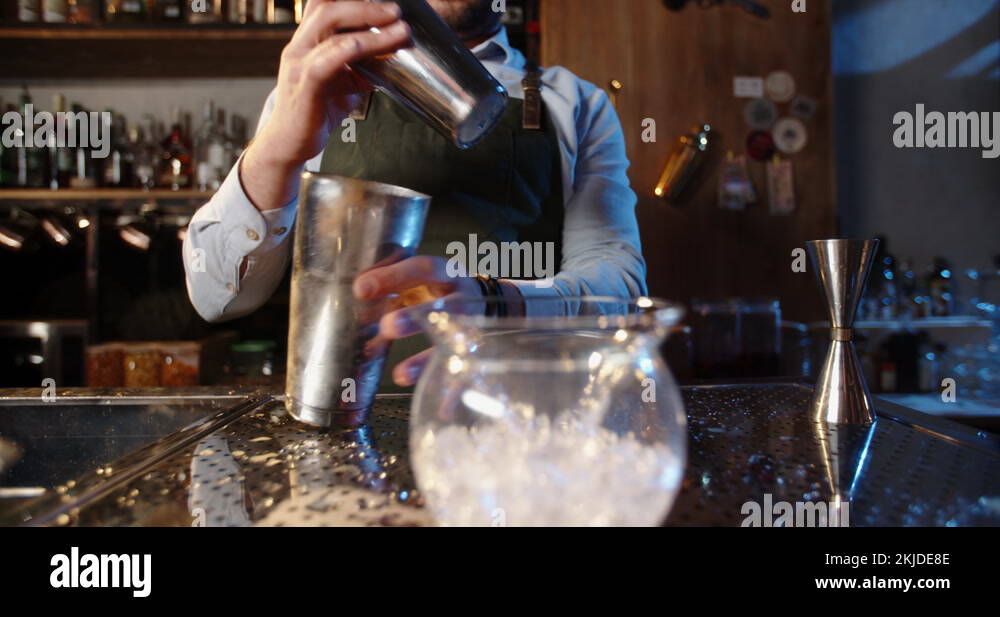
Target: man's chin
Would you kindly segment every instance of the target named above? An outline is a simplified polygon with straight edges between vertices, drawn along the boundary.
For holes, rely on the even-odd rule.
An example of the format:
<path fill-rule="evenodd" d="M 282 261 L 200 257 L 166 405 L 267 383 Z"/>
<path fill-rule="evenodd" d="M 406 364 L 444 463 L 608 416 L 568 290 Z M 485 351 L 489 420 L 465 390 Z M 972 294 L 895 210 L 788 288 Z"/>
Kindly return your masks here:
<path fill-rule="evenodd" d="M 491 2 L 487 0 L 430 0 L 430 4 L 452 30 L 463 40 L 478 38 L 490 34 L 497 29 L 499 23 L 491 8 Z"/>

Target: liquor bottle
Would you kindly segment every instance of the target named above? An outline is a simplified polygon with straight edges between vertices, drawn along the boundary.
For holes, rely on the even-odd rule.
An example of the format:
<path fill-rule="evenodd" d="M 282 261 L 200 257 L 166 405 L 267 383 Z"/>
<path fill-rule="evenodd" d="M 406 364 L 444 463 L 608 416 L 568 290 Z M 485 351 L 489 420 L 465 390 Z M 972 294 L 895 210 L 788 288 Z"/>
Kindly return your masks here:
<path fill-rule="evenodd" d="M 896 277 L 896 260 L 888 251 L 888 239 L 879 236 L 880 248 L 875 268 L 877 296 L 877 311 L 873 318 L 884 320 L 891 320 L 897 317 L 898 303 L 898 291 Z"/>
<path fill-rule="evenodd" d="M 189 188 L 192 181 L 192 167 L 191 144 L 184 131 L 179 110 L 175 108 L 173 114 L 173 121 L 170 132 L 161 142 L 161 159 L 159 163 L 158 185 L 177 190 Z"/>
<path fill-rule="evenodd" d="M 146 7 L 144 0 L 106 0 L 105 9 L 105 21 L 110 23 L 129 24 L 142 23 L 147 21 Z"/>
<path fill-rule="evenodd" d="M 237 161 L 242 150 L 242 142 L 238 140 L 239 125 L 238 114 L 232 114 L 229 119 L 229 125 L 226 134 L 226 150 L 227 168 L 231 169 Z"/>
<path fill-rule="evenodd" d="M 92 151 L 88 144 L 81 143 L 79 136 L 76 140 L 76 147 L 74 153 L 74 171 L 68 182 L 71 188 L 84 189 L 92 189 L 97 186 L 100 175 L 100 164 L 99 159 L 91 157 Z M 87 112 L 79 104 L 73 103 L 71 108 L 74 115 Z"/>
<path fill-rule="evenodd" d="M 268 23 L 268 10 L 269 0 L 230 0 L 229 4 L 228 19 L 231 23 L 246 24 L 256 23 L 257 24 L 264 24 Z"/>
<path fill-rule="evenodd" d="M 881 361 L 879 367 L 879 378 L 878 383 L 880 392 L 888 394 L 897 392 L 898 388 L 897 383 L 897 367 L 890 347 L 887 342 L 882 348 Z"/>
<path fill-rule="evenodd" d="M 158 22 L 180 22 L 184 20 L 184 14 L 182 4 L 182 0 L 149 0 L 152 20 Z"/>
<path fill-rule="evenodd" d="M 18 21 L 26 23 L 33 23 L 41 21 L 41 0 L 18 0 L 18 11 L 17 15 Z"/>
<path fill-rule="evenodd" d="M 74 24 L 92 24 L 99 21 L 101 12 L 100 7 L 99 0 L 67 0 L 68 12 L 68 22 Z"/>
<path fill-rule="evenodd" d="M 193 24 L 213 24 L 225 21 L 225 14 L 223 4 L 223 0 L 193 0 L 188 6 L 187 22 Z"/>
<path fill-rule="evenodd" d="M 268 23 L 275 24 L 290 24 L 295 22 L 295 4 L 294 0 L 268 0 Z"/>
<path fill-rule="evenodd" d="M 212 102 L 208 102 L 205 107 L 202 126 L 199 131 L 196 143 L 197 179 L 197 189 L 203 191 L 213 191 L 219 188 L 227 172 L 226 139 L 219 122 L 219 118 Z"/>
<path fill-rule="evenodd" d="M 226 21 L 230 23 L 241 24 L 252 23 L 252 15 L 248 15 L 248 9 L 253 7 L 249 4 L 250 0 L 229 0 L 227 7 Z"/>
<path fill-rule="evenodd" d="M 43 188 L 48 186 L 48 175 L 47 171 L 48 157 L 48 150 L 46 146 L 36 147 L 33 138 L 29 144 L 27 127 L 25 125 L 22 137 L 23 139 L 22 147 L 17 149 L 17 185 L 22 187 L 35 188 Z M 33 103 L 26 86 L 21 94 L 21 111 L 22 117 L 26 123 L 28 119 L 27 107 Z M 32 137 L 38 134 L 41 125 L 37 123 L 32 129 Z"/>
<path fill-rule="evenodd" d="M 42 0 L 42 13 L 43 21 L 49 23 L 66 23 L 68 20 L 68 7 L 67 0 Z"/>
<path fill-rule="evenodd" d="M 54 153 L 50 152 L 50 165 L 54 165 L 54 170 L 50 169 L 50 184 L 54 183 L 58 188 L 65 188 L 69 186 L 70 179 L 74 173 L 75 166 L 74 153 L 73 149 L 69 147 L 67 143 L 59 144 Z M 55 116 L 57 132 L 65 136 L 69 141 L 69 131 L 64 114 L 66 110 L 65 98 L 58 94 L 53 96 L 53 105 L 55 112 Z"/>
<path fill-rule="evenodd" d="M 152 146 L 142 128 L 134 125 L 129 132 L 129 148 L 131 152 L 133 175 L 132 186 L 149 190 L 156 186 L 156 148 Z M 153 130 L 152 122 L 150 123 L 149 132 Z"/>
<path fill-rule="evenodd" d="M 928 292 L 928 297 L 930 316 L 951 316 L 953 309 L 954 287 L 952 273 L 949 263 L 944 258 L 935 257 L 929 270 L 926 285 Z"/>
<path fill-rule="evenodd" d="M 105 130 L 111 141 L 110 152 L 104 163 L 102 185 L 111 188 L 124 188 L 130 186 L 132 179 L 132 169 L 130 163 L 129 151 L 125 139 L 125 124 L 123 116 L 112 114 L 109 109 L 108 115 L 103 117 L 106 121 Z"/>
<path fill-rule="evenodd" d="M 918 364 L 918 380 L 919 392 L 928 393 L 936 391 L 939 387 L 941 375 L 941 351 L 944 345 L 931 343 L 928 333 L 924 331 L 921 335 Z"/>
<path fill-rule="evenodd" d="M 920 299 L 918 296 L 916 275 L 913 270 L 912 261 L 908 259 L 905 259 L 900 262 L 898 272 L 898 287 L 899 299 L 898 316 L 905 319 L 916 317 L 919 313 L 919 305 Z"/>
<path fill-rule="evenodd" d="M 16 186 L 17 174 L 17 164 L 16 149 L 4 147 L 1 139 L 0 142 L 0 187 L 11 187 Z M 11 104 L 7 104 L 3 111 L 6 115 L 7 112 L 16 112 L 16 107 Z"/>

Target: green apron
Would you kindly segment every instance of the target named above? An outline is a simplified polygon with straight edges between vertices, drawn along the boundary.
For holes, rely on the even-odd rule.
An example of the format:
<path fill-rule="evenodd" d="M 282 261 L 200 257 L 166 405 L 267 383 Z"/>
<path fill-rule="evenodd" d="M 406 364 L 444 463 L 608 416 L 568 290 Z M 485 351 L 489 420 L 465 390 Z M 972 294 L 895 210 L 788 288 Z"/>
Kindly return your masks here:
<path fill-rule="evenodd" d="M 564 209 L 560 152 L 554 125 L 543 108 L 542 130 L 522 129 L 523 100 L 511 99 L 498 126 L 477 145 L 467 150 L 460 150 L 409 110 L 381 92 L 374 92 L 365 120 L 356 121 L 356 142 L 346 144 L 335 131 L 322 157 L 321 172 L 397 185 L 430 195 L 432 201 L 419 254 L 446 257 L 447 244 L 457 241 L 468 247 L 470 234 L 477 234 L 479 242 L 553 242 L 555 247 L 555 269 L 561 262 L 561 246 Z M 426 337 L 420 336 L 393 342 L 382 383 L 381 392 L 409 391 L 396 387 L 391 378 L 391 370 L 397 363 L 429 346 Z"/>

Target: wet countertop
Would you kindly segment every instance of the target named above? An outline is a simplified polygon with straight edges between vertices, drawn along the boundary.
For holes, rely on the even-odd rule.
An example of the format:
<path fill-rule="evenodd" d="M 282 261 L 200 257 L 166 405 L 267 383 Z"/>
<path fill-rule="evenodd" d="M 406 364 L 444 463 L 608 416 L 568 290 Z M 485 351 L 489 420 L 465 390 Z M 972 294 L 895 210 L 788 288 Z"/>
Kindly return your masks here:
<path fill-rule="evenodd" d="M 369 424 L 356 430 L 317 430 L 292 420 L 273 391 L 196 388 L 182 391 L 99 391 L 82 389 L 59 391 L 54 402 L 41 403 L 39 390 L 0 390 L 0 436 L 19 445 L 23 457 L 0 476 L 0 492 L 33 487 L 39 494 L 0 501 L 0 523 L 10 525 L 389 526 L 433 524 L 410 471 L 407 443 L 410 397 L 403 395 L 379 397 Z M 796 383 L 750 383 L 681 388 L 689 423 L 689 450 L 684 485 L 666 522 L 671 525 L 739 525 L 746 517 L 744 503 L 850 501 L 850 525 L 1000 525 L 1000 437 L 884 402 L 878 402 L 878 421 L 871 427 L 830 427 L 812 422 L 806 411 L 811 389 Z"/>

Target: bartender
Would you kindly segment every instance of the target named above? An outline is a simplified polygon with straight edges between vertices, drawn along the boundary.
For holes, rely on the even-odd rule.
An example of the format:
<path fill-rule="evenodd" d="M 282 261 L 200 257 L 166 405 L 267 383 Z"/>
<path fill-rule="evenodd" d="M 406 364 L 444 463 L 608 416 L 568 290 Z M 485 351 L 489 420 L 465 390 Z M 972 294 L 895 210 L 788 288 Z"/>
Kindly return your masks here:
<path fill-rule="evenodd" d="M 470 150 L 459 150 L 407 109 L 372 88 L 347 66 L 354 61 L 391 52 L 409 44 L 409 32 L 396 3 L 343 0 L 311 0 L 293 37 L 282 53 L 277 86 L 268 96 L 254 137 L 218 191 L 192 218 L 183 245 L 188 293 L 195 308 L 207 321 L 218 322 L 241 317 L 261 307 L 283 279 L 290 257 L 301 171 L 305 170 L 387 183 L 429 194 L 433 199 L 419 256 L 361 274 L 353 284 L 356 297 L 368 300 L 421 287 L 433 296 L 482 294 L 484 286 L 474 278 L 448 276 L 443 246 L 476 235 L 479 242 L 551 242 L 557 248 L 558 272 L 546 282 L 504 279 L 487 282 L 499 286 L 509 314 L 534 316 L 546 309 L 532 299 L 585 296 L 638 297 L 646 294 L 645 270 L 635 212 L 636 197 L 629 185 L 624 137 L 616 112 L 603 91 L 560 67 L 539 69 L 512 47 L 491 0 L 428 0 L 432 6 L 512 97 L 497 128 Z M 414 385 L 429 356 L 425 350 L 396 362 L 391 376 L 398 386 Z M 384 335 L 393 340 L 413 336 L 418 327 L 399 312 L 387 314 L 379 324 Z M 540 83 L 541 114 L 536 118 L 524 104 L 525 86 Z M 358 117 L 355 142 L 342 140 L 342 125 L 349 116 Z"/>

